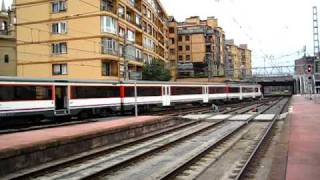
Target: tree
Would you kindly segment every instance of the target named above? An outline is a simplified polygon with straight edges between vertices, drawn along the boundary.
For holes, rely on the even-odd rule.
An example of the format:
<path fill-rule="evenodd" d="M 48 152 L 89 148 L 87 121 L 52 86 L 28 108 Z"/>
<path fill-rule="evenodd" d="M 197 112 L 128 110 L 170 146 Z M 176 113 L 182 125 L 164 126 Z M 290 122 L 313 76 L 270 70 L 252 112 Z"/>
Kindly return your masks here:
<path fill-rule="evenodd" d="M 143 80 L 156 81 L 168 81 L 171 79 L 171 75 L 170 70 L 166 69 L 164 63 L 159 60 L 156 60 L 150 64 L 146 64 L 143 68 L 142 76 Z"/>

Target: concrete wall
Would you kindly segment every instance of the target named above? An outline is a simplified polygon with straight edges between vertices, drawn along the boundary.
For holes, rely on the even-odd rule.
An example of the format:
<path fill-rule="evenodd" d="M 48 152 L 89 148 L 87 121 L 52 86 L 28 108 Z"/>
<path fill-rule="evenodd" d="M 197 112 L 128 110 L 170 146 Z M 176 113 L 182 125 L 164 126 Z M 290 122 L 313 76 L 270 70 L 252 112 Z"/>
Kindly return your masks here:
<path fill-rule="evenodd" d="M 0 36 L 0 76 L 16 76 L 17 74 L 16 63 L 16 43 L 14 38 L 10 38 L 2 36 Z M 9 57 L 9 61 L 7 64 L 5 61 L 5 55 L 8 55 Z"/>
<path fill-rule="evenodd" d="M 181 124 L 181 123 L 185 122 L 183 119 L 159 118 L 160 119 L 149 122 L 138 124 L 132 125 L 129 127 L 124 127 L 117 129 L 111 129 L 106 132 L 98 132 L 91 134 L 86 134 L 81 136 L 73 137 L 66 137 L 66 139 L 57 141 L 49 142 L 45 142 L 41 144 L 35 144 L 26 148 L 22 149 L 11 149 L 8 151 L 0 152 L 0 178 L 11 173 L 13 173 L 22 169 L 26 168 L 28 169 L 32 167 L 39 166 L 44 163 L 52 161 L 57 160 L 79 154 L 84 152 L 88 153 L 92 150 L 103 147 L 107 150 L 112 148 L 112 145 L 120 145 L 128 142 L 132 138 L 140 138 L 145 135 L 153 133 L 157 131 Z"/>

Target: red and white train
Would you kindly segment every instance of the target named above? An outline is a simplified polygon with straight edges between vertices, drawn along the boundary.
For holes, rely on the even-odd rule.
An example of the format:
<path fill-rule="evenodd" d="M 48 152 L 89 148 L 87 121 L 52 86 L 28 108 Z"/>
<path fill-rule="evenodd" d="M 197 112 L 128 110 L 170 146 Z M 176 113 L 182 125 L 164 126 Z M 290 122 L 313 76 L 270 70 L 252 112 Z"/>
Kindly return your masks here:
<path fill-rule="evenodd" d="M 6 77 L 0 77 L 0 119 L 5 117 L 30 116 L 42 116 L 46 117 L 65 116 L 73 116 L 97 114 L 103 114 L 111 111 L 128 110 L 133 110 L 135 102 L 141 107 L 157 105 L 158 106 L 171 106 L 177 103 L 185 103 L 187 102 L 194 103 L 198 102 L 203 103 L 209 103 L 216 100 L 223 100 L 225 101 L 235 99 L 241 100 L 247 98 L 256 98 L 261 97 L 260 85 L 254 84 L 215 83 L 185 83 L 163 82 L 140 82 L 96 81 L 73 80 L 51 79 L 39 79 Z M 135 87 L 137 91 L 137 97 L 135 97 Z"/>

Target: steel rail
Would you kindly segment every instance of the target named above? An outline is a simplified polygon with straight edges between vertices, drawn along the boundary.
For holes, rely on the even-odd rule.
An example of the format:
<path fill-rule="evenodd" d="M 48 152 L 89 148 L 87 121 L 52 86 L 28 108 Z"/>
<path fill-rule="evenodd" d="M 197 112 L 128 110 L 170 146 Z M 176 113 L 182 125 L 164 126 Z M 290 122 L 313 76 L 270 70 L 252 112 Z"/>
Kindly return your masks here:
<path fill-rule="evenodd" d="M 266 140 L 268 136 L 270 136 L 271 133 L 273 128 L 277 121 L 279 116 L 286 106 L 289 101 L 287 100 L 285 104 L 283 104 L 282 108 L 278 111 L 272 120 L 272 121 L 268 126 L 268 127 L 258 143 L 255 148 L 252 152 L 249 157 L 245 163 L 242 167 L 238 174 L 234 179 L 237 180 L 241 179 L 244 177 L 245 173 L 247 170 L 250 164 L 262 147 L 262 145 Z"/>
<path fill-rule="evenodd" d="M 190 159 L 181 164 L 174 169 L 173 169 L 169 172 L 161 176 L 160 179 L 166 180 L 168 179 L 172 179 L 185 170 L 192 164 L 198 160 L 199 159 L 200 159 L 213 149 L 222 143 L 227 139 L 233 135 L 241 129 L 246 126 L 247 126 L 250 121 L 254 120 L 254 118 L 265 112 L 271 108 L 275 105 L 279 103 L 282 100 L 278 100 L 273 104 L 270 105 L 262 111 L 254 115 L 247 120 L 245 121 L 247 122 L 240 126 L 238 128 L 231 132 L 230 132 L 223 137 L 220 138 L 216 143 L 211 146 L 208 147 L 201 152 L 196 155 Z"/>

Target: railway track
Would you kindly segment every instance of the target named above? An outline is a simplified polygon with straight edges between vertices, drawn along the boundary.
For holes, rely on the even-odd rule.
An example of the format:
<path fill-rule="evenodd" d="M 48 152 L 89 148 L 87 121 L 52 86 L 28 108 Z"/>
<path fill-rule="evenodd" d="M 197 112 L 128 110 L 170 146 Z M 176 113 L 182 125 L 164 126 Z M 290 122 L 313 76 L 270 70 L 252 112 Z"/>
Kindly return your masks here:
<path fill-rule="evenodd" d="M 283 108 L 288 101 L 286 99 L 278 101 L 277 105 L 273 106 L 269 109 L 265 110 L 264 113 L 268 114 L 270 111 L 277 112 L 272 121 L 270 122 L 254 122 L 239 130 L 207 149 L 200 153 L 192 159 L 185 161 L 185 163 L 173 170 L 161 179 L 210 179 L 214 177 L 214 179 L 239 179 L 252 178 L 252 172 L 250 167 L 256 165 L 256 161 L 254 162 L 259 151 L 263 148 L 266 141 L 270 140 L 270 134 L 275 123 L 276 123 L 279 113 L 282 112 Z"/>
<path fill-rule="evenodd" d="M 247 153 L 249 154 L 248 157 L 245 162 L 243 160 L 242 166 L 240 169 L 240 164 L 235 171 L 236 172 L 238 172 L 236 176 L 231 176 L 232 179 L 237 179 L 235 180 L 243 179 L 249 176 L 250 176 L 250 166 L 253 164 L 259 153 L 259 151 L 262 151 L 264 147 L 264 145 L 270 141 L 272 135 L 272 131 L 276 123 L 277 119 L 281 112 L 283 112 L 284 109 L 288 103 L 289 100 L 286 98 L 279 102 L 279 109 L 274 111 L 276 112 L 276 114 L 271 123 L 269 123 L 269 124 L 262 136 L 256 144 L 250 149 L 252 150 Z"/>
<path fill-rule="evenodd" d="M 43 121 L 45 122 L 26 124 L 17 126 L 13 126 L 9 128 L 1 128 L 0 131 L 0 135 L 2 134 L 6 134 L 22 132 L 44 129 L 53 128 L 64 126 L 68 126 L 72 125 L 89 123 L 96 122 L 101 120 L 105 120 L 106 118 L 96 118 L 94 119 L 81 120 L 63 121 Z M 197 113 L 204 113 L 211 112 L 213 108 L 209 107 L 186 107 L 188 108 L 183 108 L 177 109 L 155 112 L 151 115 L 164 116 L 182 116 L 186 114 Z M 235 104 L 221 105 L 220 110 L 224 113 L 228 113 L 227 109 L 231 108 L 232 109 L 239 109 L 243 106 L 252 104 L 256 104 L 256 100 L 251 102 L 244 102 Z M 110 120 L 119 116 L 113 115 L 115 116 L 106 119 L 111 119 Z"/>
<path fill-rule="evenodd" d="M 30 178 L 35 179 L 85 179 L 100 178 L 117 179 L 125 174 L 134 179 L 136 178 L 127 173 L 120 173 L 121 176 L 117 176 L 117 172 L 122 172 L 132 165 L 132 163 L 142 164 L 146 159 L 145 168 L 136 166 L 145 170 L 155 167 L 150 159 L 158 158 L 161 167 L 167 167 L 166 173 L 154 177 L 155 179 L 167 177 L 169 170 L 175 169 L 172 166 L 176 167 L 187 159 L 181 155 L 187 155 L 187 156 L 200 154 L 204 148 L 208 148 L 214 146 L 219 142 L 232 134 L 245 125 L 250 121 L 239 122 L 235 122 L 219 120 L 211 122 L 205 121 L 193 121 L 187 122 L 179 126 L 164 130 L 135 139 L 129 140 L 120 144 L 115 145 L 111 147 L 104 147 L 91 152 L 86 153 L 54 162 L 21 172 L 8 177 L 14 179 L 26 179 Z M 252 108 L 249 106 L 235 109 L 232 113 L 242 113 L 250 111 Z M 266 100 L 258 105 L 261 110 L 261 113 L 271 107 Z M 176 155 L 180 161 L 174 158 Z M 168 162 L 171 166 L 166 166 Z M 193 151 L 189 152 L 190 149 L 194 149 Z M 165 153 L 171 153 L 169 155 Z"/>

